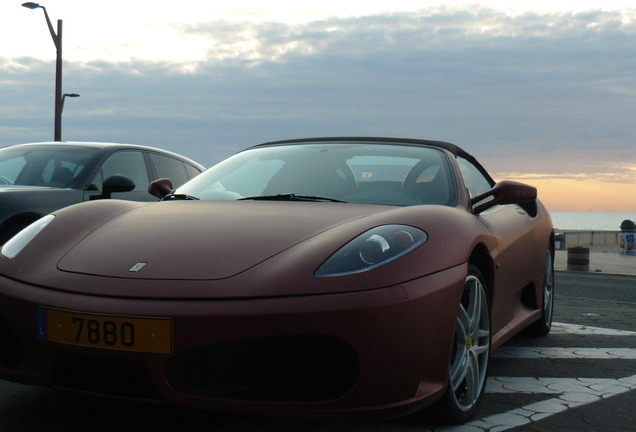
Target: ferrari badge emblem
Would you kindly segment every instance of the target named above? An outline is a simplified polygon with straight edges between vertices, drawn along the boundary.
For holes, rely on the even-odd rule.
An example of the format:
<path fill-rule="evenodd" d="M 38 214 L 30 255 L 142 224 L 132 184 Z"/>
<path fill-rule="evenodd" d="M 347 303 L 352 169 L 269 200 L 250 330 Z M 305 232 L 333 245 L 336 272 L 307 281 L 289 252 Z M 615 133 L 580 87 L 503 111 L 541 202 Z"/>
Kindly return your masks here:
<path fill-rule="evenodd" d="M 140 262 L 138 263 L 137 263 L 129 269 L 129 272 L 138 272 L 148 263 L 144 262 Z"/>

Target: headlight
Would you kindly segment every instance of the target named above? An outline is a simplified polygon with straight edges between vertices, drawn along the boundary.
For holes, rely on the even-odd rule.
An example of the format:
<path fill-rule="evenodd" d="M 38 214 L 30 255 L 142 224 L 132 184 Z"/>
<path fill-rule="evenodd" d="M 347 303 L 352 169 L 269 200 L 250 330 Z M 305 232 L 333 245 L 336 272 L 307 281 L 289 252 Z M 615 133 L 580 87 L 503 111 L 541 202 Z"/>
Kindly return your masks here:
<path fill-rule="evenodd" d="M 4 244 L 1 249 L 0 252 L 4 257 L 11 259 L 18 255 L 29 242 L 34 238 L 54 219 L 55 215 L 48 215 L 39 219 L 28 226 L 21 231 Z"/>
<path fill-rule="evenodd" d="M 350 242 L 334 254 L 316 271 L 315 276 L 320 277 L 326 277 L 339 276 L 364 272 L 386 264 L 406 255 L 424 243 L 428 237 L 424 231 L 410 226 L 400 225 L 386 225 L 371 229 Z"/>

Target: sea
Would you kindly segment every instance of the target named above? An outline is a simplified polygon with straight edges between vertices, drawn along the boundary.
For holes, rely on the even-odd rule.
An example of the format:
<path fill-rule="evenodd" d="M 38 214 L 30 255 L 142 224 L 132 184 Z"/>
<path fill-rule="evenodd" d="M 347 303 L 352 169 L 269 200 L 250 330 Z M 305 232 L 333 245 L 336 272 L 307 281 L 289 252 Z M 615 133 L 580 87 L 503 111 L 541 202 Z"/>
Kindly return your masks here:
<path fill-rule="evenodd" d="M 629 220 L 636 221 L 636 212 L 613 212 L 591 211 L 586 212 L 576 211 L 550 211 L 550 213 L 555 229 L 564 230 L 602 231 L 620 231 L 620 225 L 625 220 Z"/>

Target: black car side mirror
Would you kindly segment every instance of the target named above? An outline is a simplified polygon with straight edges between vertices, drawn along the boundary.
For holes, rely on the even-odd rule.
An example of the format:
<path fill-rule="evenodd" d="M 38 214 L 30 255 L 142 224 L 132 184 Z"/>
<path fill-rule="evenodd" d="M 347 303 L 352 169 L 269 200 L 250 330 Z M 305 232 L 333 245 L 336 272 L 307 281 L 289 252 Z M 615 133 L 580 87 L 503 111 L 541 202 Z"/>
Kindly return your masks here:
<path fill-rule="evenodd" d="M 102 190 L 102 194 L 93 196 L 91 196 L 90 200 L 105 199 L 110 199 L 112 194 L 112 193 L 123 192 L 127 192 L 131 191 L 135 189 L 135 183 L 129 178 L 120 174 L 116 174 L 106 179 L 103 184 Z"/>
<path fill-rule="evenodd" d="M 497 205 L 514 204 L 522 204 L 532 202 L 537 199 L 537 188 L 522 183 L 510 181 L 500 181 L 491 190 L 483 194 L 477 196 L 471 199 L 471 203 L 473 206 L 473 213 L 478 214 Z M 489 198 L 491 199 L 481 204 L 477 204 Z"/>
<path fill-rule="evenodd" d="M 158 179 L 150 183 L 148 188 L 148 192 L 152 195 L 158 198 L 162 199 L 173 191 L 173 185 L 170 179 L 162 178 L 163 179 Z"/>

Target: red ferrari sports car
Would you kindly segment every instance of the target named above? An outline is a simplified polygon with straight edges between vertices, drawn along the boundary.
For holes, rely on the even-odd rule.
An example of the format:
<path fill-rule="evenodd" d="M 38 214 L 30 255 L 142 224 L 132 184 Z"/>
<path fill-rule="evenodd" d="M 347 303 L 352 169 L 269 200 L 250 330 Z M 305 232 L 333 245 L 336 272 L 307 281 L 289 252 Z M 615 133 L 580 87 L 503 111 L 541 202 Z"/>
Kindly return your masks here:
<path fill-rule="evenodd" d="M 551 219 L 533 187 L 509 181 L 495 183 L 476 159 L 455 145 L 442 142 L 405 139 L 351 137 L 279 141 L 255 146 L 234 155 L 173 191 L 167 179 L 151 183 L 150 191 L 164 199 L 153 203 L 107 200 L 77 204 L 45 216 L 16 235 L 0 249 L 0 379 L 116 397 L 168 402 L 175 405 L 250 413 L 321 418 L 351 416 L 380 419 L 404 415 L 432 405 L 452 422 L 462 422 L 474 416 L 484 392 L 490 352 L 523 329 L 540 336 L 550 331 L 554 296 L 553 269 L 554 237 Z"/>

